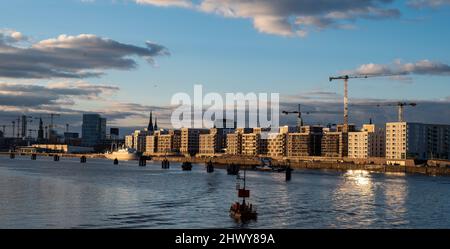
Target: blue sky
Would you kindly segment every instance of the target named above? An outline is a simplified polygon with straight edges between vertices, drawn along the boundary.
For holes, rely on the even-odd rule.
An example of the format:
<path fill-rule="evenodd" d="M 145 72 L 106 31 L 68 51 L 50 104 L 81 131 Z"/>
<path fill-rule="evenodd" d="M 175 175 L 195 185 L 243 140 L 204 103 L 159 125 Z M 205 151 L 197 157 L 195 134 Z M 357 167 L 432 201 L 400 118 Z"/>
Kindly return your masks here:
<path fill-rule="evenodd" d="M 76 36 L 80 34 L 91 34 L 134 46 L 145 47 L 145 41 L 151 41 L 166 47 L 171 55 L 155 57 L 157 65 L 153 66 L 140 57 L 133 57 L 138 64 L 136 69 L 121 70 L 106 68 L 102 77 L 88 77 L 80 80 L 93 84 L 117 86 L 120 90 L 108 95 L 106 99 L 120 103 L 135 103 L 146 106 L 167 106 L 172 95 L 177 92 L 192 92 L 193 84 L 203 84 L 206 91 L 224 92 L 279 92 L 282 97 L 299 95 L 320 91 L 342 94 L 342 84 L 328 82 L 328 76 L 335 75 L 347 70 L 353 70 L 364 64 L 373 63 L 388 66 L 400 58 L 402 63 L 415 63 L 422 60 L 450 64 L 450 28 L 450 5 L 444 4 L 430 8 L 426 6 L 415 8 L 408 6 L 406 1 L 395 1 L 385 5 L 377 4 L 383 8 L 398 9 L 402 15 L 392 18 L 355 18 L 350 21 L 352 28 L 342 29 L 331 27 L 309 31 L 305 37 L 280 35 L 258 30 L 251 17 L 230 18 L 221 14 L 173 6 L 162 7 L 154 4 L 138 4 L 133 0 L 123 1 L 100 0 L 94 1 L 68 0 L 12 1 L 0 0 L 0 29 L 16 30 L 30 38 L 32 43 L 66 34 Z M 434 74 L 408 73 L 409 80 L 394 80 L 387 78 L 350 81 L 350 98 L 359 99 L 442 101 L 448 100 L 450 95 L 449 72 Z M 2 76 L 0 82 L 43 85 L 64 80 L 59 78 L 39 79 L 17 79 Z M 95 110 L 101 102 L 105 106 L 105 100 L 81 99 L 69 108 L 80 110 Z"/>

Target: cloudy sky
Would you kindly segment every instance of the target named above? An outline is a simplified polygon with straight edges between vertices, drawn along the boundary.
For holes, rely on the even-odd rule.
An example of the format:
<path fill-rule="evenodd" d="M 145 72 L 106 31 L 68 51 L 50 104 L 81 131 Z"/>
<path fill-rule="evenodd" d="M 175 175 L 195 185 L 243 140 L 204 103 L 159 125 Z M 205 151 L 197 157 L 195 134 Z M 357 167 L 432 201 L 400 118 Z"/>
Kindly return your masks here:
<path fill-rule="evenodd" d="M 342 83 L 328 81 L 329 76 L 343 74 L 367 74 L 396 75 L 350 81 L 350 121 L 359 124 L 371 118 L 377 123 L 396 120 L 396 110 L 391 107 L 377 107 L 377 103 L 391 103 L 397 101 L 415 101 L 419 106 L 407 109 L 406 116 L 409 121 L 440 123 L 450 123 L 450 28 L 450 0 L 444 0 L 257 0 L 42 0 L 38 1 L 16 0 L 0 0 L 0 125 L 9 125 L 18 115 L 25 114 L 37 117 L 46 113 L 60 113 L 59 126 L 70 123 L 74 130 L 79 130 L 82 112 L 99 112 L 107 116 L 109 125 L 131 128 L 145 127 L 149 110 L 154 110 L 161 126 L 169 126 L 170 100 L 173 94 L 180 92 L 193 93 L 193 84 L 203 84 L 205 92 L 269 92 L 281 93 L 282 109 L 295 109 L 297 103 L 301 103 L 305 111 L 316 111 L 304 117 L 306 122 L 323 124 L 342 122 Z M 283 117 L 281 122 L 294 123 L 295 117 Z"/>

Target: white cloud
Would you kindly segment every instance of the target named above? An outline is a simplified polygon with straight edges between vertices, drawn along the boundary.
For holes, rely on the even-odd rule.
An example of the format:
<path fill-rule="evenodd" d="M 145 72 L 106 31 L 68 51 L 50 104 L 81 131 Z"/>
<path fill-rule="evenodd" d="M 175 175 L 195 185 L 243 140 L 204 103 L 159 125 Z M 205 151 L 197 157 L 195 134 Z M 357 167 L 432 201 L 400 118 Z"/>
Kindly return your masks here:
<path fill-rule="evenodd" d="M 251 19 L 255 28 L 260 32 L 284 36 L 304 36 L 313 29 L 336 28 L 342 28 L 346 29 L 354 27 L 353 23 L 359 19 L 380 19 L 395 18 L 400 16 L 400 10 L 387 7 L 394 0 L 336 0 L 332 1 L 318 0 L 261 0 L 257 1 L 251 0 L 200 0 L 196 1 L 180 0 L 134 0 L 139 4 L 148 4 L 158 6 L 168 6 L 193 8 L 206 13 L 213 13 L 230 18 L 244 18 Z"/>
<path fill-rule="evenodd" d="M 418 8 L 430 7 L 433 8 L 440 7 L 446 5 L 450 5 L 450 0 L 410 0 L 408 3 L 410 6 Z"/>
<path fill-rule="evenodd" d="M 359 67 L 354 70 L 345 71 L 342 73 L 348 74 L 371 75 L 388 75 L 401 76 L 413 74 L 420 75 L 433 75 L 450 76 L 450 65 L 441 62 L 431 61 L 426 59 L 415 62 L 405 63 L 399 60 L 397 60 L 390 64 L 376 64 L 372 63 L 360 65 Z M 410 79 L 408 78 L 401 77 L 401 79 Z M 393 79 L 399 79 L 398 77 Z"/>

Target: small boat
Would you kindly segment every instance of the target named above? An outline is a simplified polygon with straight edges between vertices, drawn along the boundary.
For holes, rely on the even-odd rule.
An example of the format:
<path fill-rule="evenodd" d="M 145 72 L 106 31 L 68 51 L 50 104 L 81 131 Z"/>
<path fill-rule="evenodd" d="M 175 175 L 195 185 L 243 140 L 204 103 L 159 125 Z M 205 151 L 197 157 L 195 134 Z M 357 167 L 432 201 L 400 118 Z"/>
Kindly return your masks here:
<path fill-rule="evenodd" d="M 230 175 L 236 175 L 238 174 L 240 169 L 239 165 L 233 164 L 229 164 L 231 165 L 228 165 L 227 169 L 227 173 Z"/>
<path fill-rule="evenodd" d="M 110 152 L 105 153 L 104 156 L 107 158 L 112 160 L 117 159 L 123 161 L 137 160 L 139 159 L 137 153 L 135 149 L 129 148 L 123 148 L 116 151 Z"/>
<path fill-rule="evenodd" d="M 246 171 L 244 168 L 244 176 L 243 180 L 244 184 L 243 188 L 238 187 L 238 196 L 239 198 L 243 198 L 241 203 L 238 201 L 232 204 L 229 211 L 230 213 L 230 217 L 234 218 L 236 221 L 241 222 L 246 222 L 252 220 L 256 220 L 257 218 L 257 214 L 256 207 L 255 207 L 250 203 L 246 203 L 246 202 L 245 198 L 249 198 L 250 196 L 250 190 L 246 190 Z M 238 175 L 238 179 L 240 179 L 239 177 Z"/>
<path fill-rule="evenodd" d="M 255 170 L 261 171 L 272 172 L 273 170 L 273 168 L 266 165 L 264 166 L 255 168 L 257 169 Z"/>
<path fill-rule="evenodd" d="M 187 171 L 193 170 L 192 169 L 192 163 L 187 161 L 185 162 L 183 162 L 182 165 L 182 170 Z"/>

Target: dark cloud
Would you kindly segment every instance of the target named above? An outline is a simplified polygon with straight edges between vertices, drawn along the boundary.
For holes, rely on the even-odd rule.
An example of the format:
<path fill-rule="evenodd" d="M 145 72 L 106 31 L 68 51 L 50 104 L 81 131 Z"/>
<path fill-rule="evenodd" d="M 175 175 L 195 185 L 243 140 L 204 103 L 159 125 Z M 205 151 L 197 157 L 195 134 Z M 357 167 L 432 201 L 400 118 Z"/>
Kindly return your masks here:
<path fill-rule="evenodd" d="M 76 36 L 61 35 L 53 39 L 42 40 L 27 47 L 15 46 L 14 39 L 20 40 L 22 36 L 19 32 L 14 33 L 0 32 L 0 77 L 19 78 L 79 78 L 94 77 L 102 75 L 104 70 L 111 69 L 117 69 L 126 70 L 135 68 L 137 64 L 135 60 L 130 57 L 135 56 L 140 57 L 153 64 L 155 56 L 169 55 L 168 50 L 164 46 L 150 42 L 146 42 L 146 47 L 140 47 L 123 43 L 89 34 L 83 34 Z"/>
<path fill-rule="evenodd" d="M 374 99 L 356 99 L 351 101 L 349 108 L 349 120 L 358 126 L 364 123 L 368 123 L 370 118 L 377 124 L 382 125 L 387 122 L 392 122 L 397 121 L 397 107 L 393 106 L 382 106 L 385 104 L 399 102 L 394 100 Z M 430 100 L 426 101 L 421 100 L 413 101 L 418 105 L 415 107 L 405 107 L 405 120 L 412 122 L 450 124 L 450 100 L 438 100 L 434 101 Z M 325 125 L 329 123 L 335 124 L 343 122 L 343 100 L 326 102 L 317 101 L 313 102 L 304 102 L 299 98 L 297 103 L 302 103 L 302 112 L 313 111 L 312 113 L 303 115 L 304 123 L 311 124 L 320 124 Z M 295 125 L 296 119 L 296 115 L 280 115 L 280 122 Z M 290 101 L 280 103 L 280 110 L 296 110 L 297 104 Z M 380 104 L 381 106 L 376 106 Z"/>
<path fill-rule="evenodd" d="M 73 83 L 54 83 L 47 86 L 31 84 L 0 83 L 0 105 L 5 106 L 10 106 L 35 107 L 43 105 L 70 105 L 74 104 L 74 99 L 100 99 L 103 95 L 113 93 L 119 90 L 119 88 L 115 86 L 101 85 L 97 85 L 81 82 L 77 82 Z"/>

